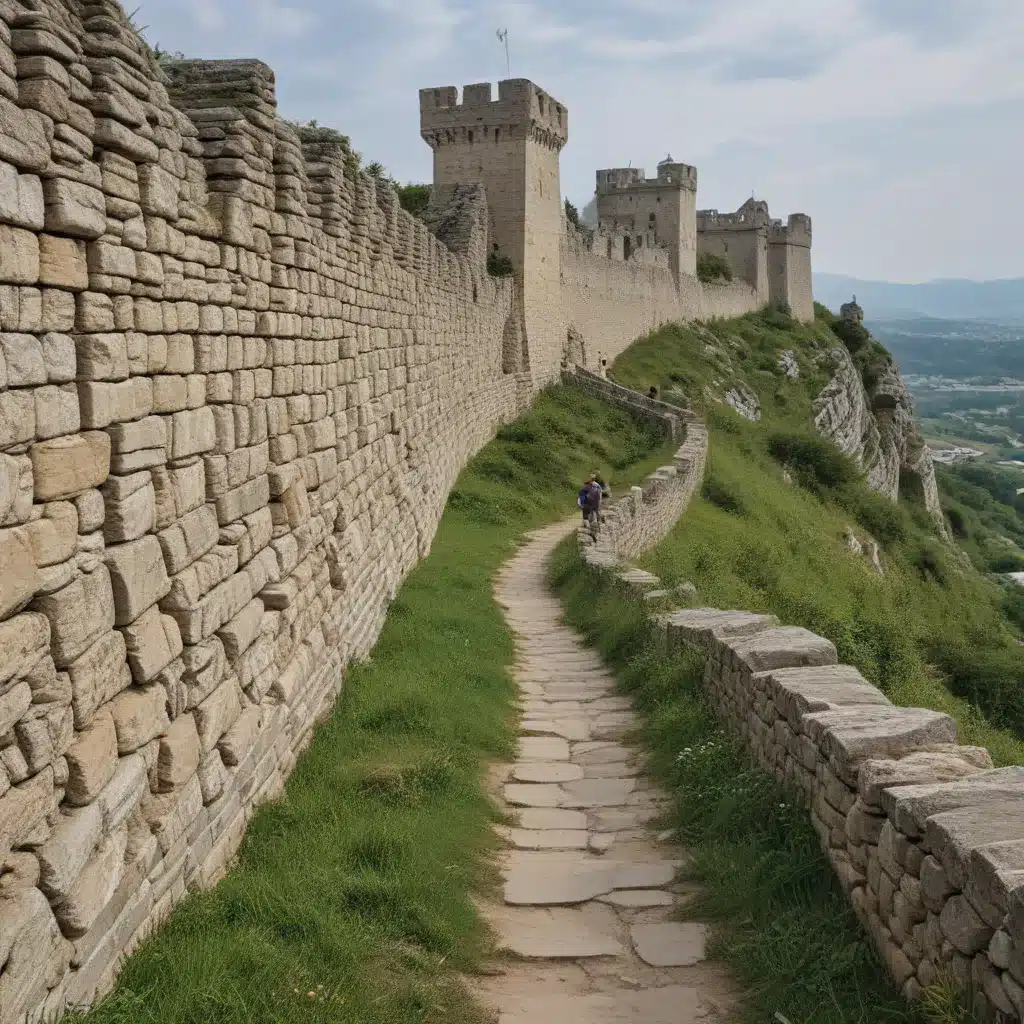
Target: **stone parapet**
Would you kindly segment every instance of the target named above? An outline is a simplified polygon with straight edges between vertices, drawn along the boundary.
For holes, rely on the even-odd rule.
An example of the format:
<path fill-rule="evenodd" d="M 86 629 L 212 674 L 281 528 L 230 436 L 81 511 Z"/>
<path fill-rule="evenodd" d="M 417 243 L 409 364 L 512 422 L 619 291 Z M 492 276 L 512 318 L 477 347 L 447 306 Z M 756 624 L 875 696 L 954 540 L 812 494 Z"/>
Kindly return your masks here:
<path fill-rule="evenodd" d="M 651 614 L 651 624 L 669 653 L 688 647 L 705 658 L 704 688 L 720 720 L 762 766 L 802 800 L 844 893 L 896 986 L 910 1000 L 941 978 L 950 978 L 970 997 L 977 1019 L 1008 1024 L 1024 1020 L 1024 767 L 994 768 L 987 749 L 958 744 L 956 724 L 948 715 L 927 709 L 895 706 L 854 667 L 840 664 L 833 643 L 804 629 L 781 625 L 773 615 L 708 608 L 675 609 Z M 616 504 L 596 546 L 581 528 L 578 549 L 589 566 L 613 574 L 636 598 L 670 598 L 657 576 L 624 563 L 664 535 L 687 504 L 673 500 L 676 517 L 667 525 L 659 504 L 631 497 Z M 696 425 L 687 424 L 688 442 Z"/>

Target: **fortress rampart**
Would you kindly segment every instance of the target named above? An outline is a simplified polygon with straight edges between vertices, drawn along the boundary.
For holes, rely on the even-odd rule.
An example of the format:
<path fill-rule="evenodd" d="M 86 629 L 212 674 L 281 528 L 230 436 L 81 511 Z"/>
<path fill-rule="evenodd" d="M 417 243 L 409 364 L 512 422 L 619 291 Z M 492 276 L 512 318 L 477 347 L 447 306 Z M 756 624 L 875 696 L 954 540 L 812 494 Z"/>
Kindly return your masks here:
<path fill-rule="evenodd" d="M 0 1024 L 87 1004 L 110 986 L 120 960 L 194 887 L 215 883 L 235 852 L 255 806 L 275 796 L 342 686 L 345 664 L 370 650 L 403 577 L 428 550 L 450 487 L 467 459 L 559 373 L 572 332 L 582 335 L 591 364 L 664 321 L 755 309 L 758 298 L 749 285 L 703 286 L 655 245 L 641 258 L 614 258 L 565 227 L 557 168 L 569 125 L 566 109 L 529 81 L 502 82 L 495 101 L 488 85 L 421 94 L 422 131 L 435 152 L 435 195 L 427 223 L 403 212 L 392 189 L 359 171 L 343 136 L 278 119 L 273 71 L 256 60 L 156 62 L 115 0 L 0 0 Z M 495 246 L 513 262 L 514 275 L 495 278 L 486 267 Z"/>

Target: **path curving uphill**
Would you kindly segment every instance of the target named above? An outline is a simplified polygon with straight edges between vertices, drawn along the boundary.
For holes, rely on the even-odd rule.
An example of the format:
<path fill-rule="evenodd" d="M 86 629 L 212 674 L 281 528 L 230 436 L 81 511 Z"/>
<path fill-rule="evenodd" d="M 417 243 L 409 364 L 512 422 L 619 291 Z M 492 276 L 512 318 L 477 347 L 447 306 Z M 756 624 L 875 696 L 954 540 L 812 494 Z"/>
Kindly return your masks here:
<path fill-rule="evenodd" d="M 731 986 L 721 970 L 705 961 L 705 925 L 679 919 L 675 910 L 693 894 L 693 887 L 675 881 L 684 852 L 658 835 L 656 822 L 668 798 L 644 776 L 643 754 L 629 739 L 638 722 L 627 698 L 616 694 L 614 676 L 577 632 L 563 624 L 560 603 L 548 591 L 544 572 L 552 550 L 576 525 L 574 520 L 537 531 L 503 568 L 497 579 L 496 595 L 516 636 L 517 660 L 513 671 L 520 691 L 522 714 L 517 760 L 499 774 L 500 799 L 515 823 L 503 830 L 510 846 L 503 856 L 503 903 L 484 908 L 502 948 L 510 954 L 499 972 L 477 985 L 479 997 L 497 1012 L 499 1024 L 683 1024 L 725 1021 L 733 1001 Z"/>

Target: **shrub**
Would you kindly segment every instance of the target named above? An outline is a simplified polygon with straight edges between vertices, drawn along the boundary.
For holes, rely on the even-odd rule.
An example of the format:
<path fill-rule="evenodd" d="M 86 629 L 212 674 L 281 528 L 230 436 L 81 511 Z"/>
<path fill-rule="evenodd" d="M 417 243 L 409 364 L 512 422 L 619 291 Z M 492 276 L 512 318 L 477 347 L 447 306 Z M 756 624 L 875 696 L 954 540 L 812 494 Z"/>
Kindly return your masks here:
<path fill-rule="evenodd" d="M 871 339 L 870 333 L 863 325 L 851 320 L 836 318 L 831 326 L 833 331 L 843 342 L 851 354 L 855 354 L 867 345 Z"/>
<path fill-rule="evenodd" d="M 962 642 L 939 641 L 932 649 L 932 657 L 946 678 L 946 683 L 952 692 L 982 709 L 993 724 L 1014 730 L 1018 736 L 1024 735 L 1024 689 L 1020 685 L 1024 670 L 1024 649 L 1017 647 L 989 647 Z"/>
<path fill-rule="evenodd" d="M 511 260 L 508 256 L 501 254 L 496 248 L 488 254 L 487 263 L 487 271 L 491 276 L 500 277 L 511 276 L 514 272 L 514 267 Z"/>
<path fill-rule="evenodd" d="M 814 301 L 813 306 L 815 319 L 822 321 L 831 327 L 836 319 L 835 314 L 826 306 L 822 302 Z"/>
<path fill-rule="evenodd" d="M 879 543 L 887 548 L 906 539 L 908 532 L 907 513 L 903 507 L 869 488 L 861 480 L 842 486 L 836 497 L 838 503 L 855 517 L 856 521 Z"/>
<path fill-rule="evenodd" d="M 565 214 L 568 222 L 578 229 L 581 227 L 578 209 L 567 197 L 564 201 Z"/>
<path fill-rule="evenodd" d="M 429 204 L 431 196 L 431 186 L 427 184 L 417 184 L 411 183 L 404 185 L 393 183 L 402 208 L 414 216 L 422 218 Z"/>
<path fill-rule="evenodd" d="M 744 514 L 745 508 L 742 499 L 729 485 L 709 475 L 702 487 L 702 496 L 720 509 L 733 514 Z"/>
<path fill-rule="evenodd" d="M 853 461 L 842 453 L 833 443 L 819 436 L 807 433 L 785 433 L 779 432 L 771 435 L 768 441 L 768 450 L 774 459 L 789 469 L 803 486 L 813 491 L 819 491 L 824 488 L 833 489 L 858 478 L 859 472 Z"/>
<path fill-rule="evenodd" d="M 707 252 L 698 252 L 697 257 L 696 270 L 698 279 L 706 283 L 712 283 L 718 281 L 731 281 L 733 277 L 732 269 L 728 261 L 722 256 Z"/>

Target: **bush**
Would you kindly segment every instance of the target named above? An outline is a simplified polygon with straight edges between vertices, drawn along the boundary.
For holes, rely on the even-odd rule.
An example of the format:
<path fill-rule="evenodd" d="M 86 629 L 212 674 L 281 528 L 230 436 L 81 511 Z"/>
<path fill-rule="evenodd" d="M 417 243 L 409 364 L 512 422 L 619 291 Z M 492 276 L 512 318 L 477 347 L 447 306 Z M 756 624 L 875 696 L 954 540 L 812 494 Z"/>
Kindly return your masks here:
<path fill-rule="evenodd" d="M 780 433 L 773 433 L 768 440 L 768 450 L 774 459 L 789 469 L 803 486 L 810 490 L 817 492 L 823 489 L 834 489 L 857 479 L 860 475 L 855 463 L 831 442 L 817 435 L 801 433 Z"/>
<path fill-rule="evenodd" d="M 415 184 L 411 183 L 404 185 L 393 183 L 402 208 L 414 216 L 421 218 L 426 211 L 431 197 L 431 186 L 426 184 Z"/>
<path fill-rule="evenodd" d="M 906 539 L 908 532 L 907 514 L 905 509 L 885 496 L 873 491 L 862 481 L 856 481 L 841 488 L 836 497 L 837 502 L 845 509 L 853 515 L 856 520 L 878 543 L 887 548 Z"/>
<path fill-rule="evenodd" d="M 564 201 L 565 214 L 568 222 L 578 229 L 581 227 L 578 209 L 567 197 Z"/>
<path fill-rule="evenodd" d="M 702 487 L 702 496 L 720 509 L 733 514 L 744 514 L 745 508 L 742 499 L 735 491 L 724 482 L 709 475 Z"/>
<path fill-rule="evenodd" d="M 871 339 L 870 333 L 863 325 L 851 320 L 836 318 L 831 326 L 833 331 L 843 342 L 848 350 L 854 355 L 868 344 Z"/>
<path fill-rule="evenodd" d="M 711 283 L 719 281 L 731 281 L 733 277 L 732 269 L 728 261 L 723 257 L 713 253 L 705 252 L 697 252 L 696 271 L 698 279 L 706 283 Z"/>
<path fill-rule="evenodd" d="M 512 261 L 509 257 L 502 254 L 495 248 L 488 254 L 487 263 L 487 271 L 491 276 L 500 277 L 511 276 L 514 272 L 514 267 Z"/>
<path fill-rule="evenodd" d="M 946 678 L 946 682 L 951 691 L 983 710 L 993 724 L 1015 731 L 1018 736 L 1024 735 L 1024 690 L 1021 686 L 1021 680 L 1024 675 L 1024 649 L 1017 647 L 990 648 L 969 643 L 940 641 L 933 647 L 932 657 Z"/>

